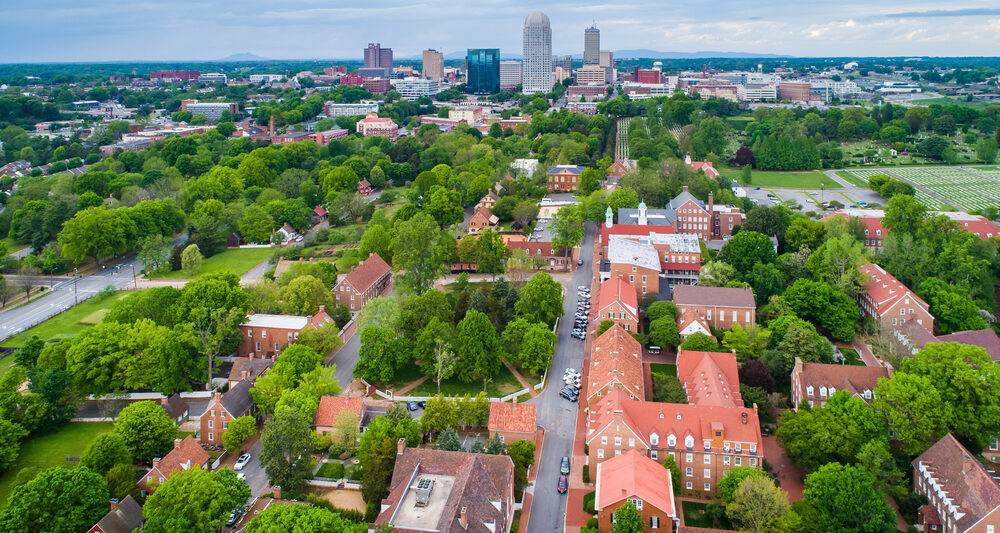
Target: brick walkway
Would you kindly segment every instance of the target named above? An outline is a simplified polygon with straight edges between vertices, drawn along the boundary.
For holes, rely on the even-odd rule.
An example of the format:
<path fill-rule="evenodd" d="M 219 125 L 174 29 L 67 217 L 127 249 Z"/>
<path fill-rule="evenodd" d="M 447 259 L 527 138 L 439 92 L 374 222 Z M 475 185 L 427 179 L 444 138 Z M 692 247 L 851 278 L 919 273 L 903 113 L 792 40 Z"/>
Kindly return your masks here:
<path fill-rule="evenodd" d="M 802 500 L 803 482 L 806 474 L 802 469 L 795 466 L 785 454 L 783 450 L 778 444 L 775 435 L 762 437 L 764 457 L 778 476 L 780 487 L 788 493 L 790 503 Z"/>
<path fill-rule="evenodd" d="M 429 379 L 429 378 L 425 376 L 403 387 L 398 391 L 394 391 L 393 395 L 405 395 L 410 391 L 414 389 Z"/>
<path fill-rule="evenodd" d="M 867 367 L 880 367 L 882 366 L 881 362 L 877 359 L 865 343 L 857 338 L 852 342 L 851 347 L 858 351 L 860 357 Z"/>
<path fill-rule="evenodd" d="M 528 389 L 529 393 L 532 398 L 537 397 L 538 394 L 535 390 L 533 386 L 516 370 L 516 368 L 505 359 L 502 360 L 504 364 L 517 380 L 522 387 Z"/>

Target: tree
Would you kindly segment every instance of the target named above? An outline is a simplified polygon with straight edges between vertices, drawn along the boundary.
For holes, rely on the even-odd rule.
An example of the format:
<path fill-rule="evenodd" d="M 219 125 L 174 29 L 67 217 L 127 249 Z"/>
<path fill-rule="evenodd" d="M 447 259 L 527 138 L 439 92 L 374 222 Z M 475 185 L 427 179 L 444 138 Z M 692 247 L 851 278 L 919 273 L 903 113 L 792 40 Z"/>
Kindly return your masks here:
<path fill-rule="evenodd" d="M 0 472 L 3 472 L 10 468 L 16 461 L 20 450 L 20 442 L 28 433 L 22 426 L 4 418 L 0 418 Z"/>
<path fill-rule="evenodd" d="M 507 448 L 506 454 L 509 456 L 514 464 L 515 474 L 515 494 L 520 494 L 523 489 L 527 484 L 527 473 L 528 469 L 534 462 L 535 458 L 536 446 L 534 442 L 521 439 L 512 443 Z"/>
<path fill-rule="evenodd" d="M 201 268 L 203 261 L 203 257 L 197 244 L 191 244 L 184 249 L 181 256 L 182 270 L 190 277 L 194 276 Z"/>
<path fill-rule="evenodd" d="M 724 502 L 728 504 L 733 502 L 735 494 L 743 481 L 751 477 L 760 477 L 767 478 L 767 474 L 758 468 L 746 466 L 739 466 L 725 472 L 722 479 L 719 480 L 717 488 L 717 496 Z"/>
<path fill-rule="evenodd" d="M 36 366 L 38 358 L 44 346 L 44 342 L 36 336 L 32 335 L 13 355 L 15 361 L 17 365 L 30 371 Z"/>
<path fill-rule="evenodd" d="M 564 250 L 568 256 L 570 250 L 580 244 L 584 236 L 583 219 L 580 210 L 575 206 L 563 206 L 553 216 L 550 226 L 550 230 L 552 234 L 552 249 L 555 251 Z"/>
<path fill-rule="evenodd" d="M 651 322 L 661 318 L 668 315 L 671 319 L 676 320 L 678 312 L 676 305 L 670 301 L 656 301 L 647 308 L 646 315 Z"/>
<path fill-rule="evenodd" d="M 757 533 L 772 531 L 774 527 L 789 510 L 787 493 L 775 486 L 774 482 L 765 475 L 748 477 L 739 485 L 726 509 L 727 516 L 742 528 Z"/>
<path fill-rule="evenodd" d="M 857 457 L 858 464 L 875 477 L 877 488 L 882 491 L 889 491 L 902 484 L 906 481 L 905 475 L 898 467 L 886 439 L 877 439 L 865 443 L 859 451 Z"/>
<path fill-rule="evenodd" d="M 536 272 L 520 292 L 520 299 L 515 306 L 516 314 L 532 317 L 534 322 L 543 322 L 550 325 L 554 324 L 556 318 L 563 314 L 562 303 L 563 305 L 562 286 L 557 282 L 547 272 Z"/>
<path fill-rule="evenodd" d="M 679 349 L 691 351 L 702 351 L 717 352 L 722 351 L 721 346 L 711 337 L 701 332 L 697 332 L 691 335 L 690 335 L 679 345 Z"/>
<path fill-rule="evenodd" d="M 910 195 L 896 195 L 888 200 L 883 221 L 883 225 L 887 228 L 895 232 L 907 233 L 912 235 L 921 226 L 926 215 L 927 210 L 925 206 L 917 201 Z"/>
<path fill-rule="evenodd" d="M 108 486 L 109 493 L 111 498 L 116 498 L 120 501 L 130 495 L 136 498 L 140 497 L 139 491 L 136 485 L 137 475 L 133 465 L 124 463 L 120 463 L 115 465 L 105 474 L 104 479 Z"/>
<path fill-rule="evenodd" d="M 195 466 L 186 470 L 182 469 L 175 472 L 147 499 L 142 511 L 146 520 L 144 529 L 155 533 L 179 531 L 210 531 L 219 530 L 224 524 L 230 512 L 246 503 L 250 496 L 250 489 L 246 482 L 237 478 L 236 473 L 229 469 L 223 469 L 213 472 Z"/>
<path fill-rule="evenodd" d="M 829 331 L 833 338 L 846 342 L 853 340 L 858 330 L 858 324 L 859 310 L 855 302 L 846 294 L 836 289 L 828 283 L 807 279 L 799 279 L 790 286 L 782 296 L 790 309 L 799 317 L 811 320 Z"/>
<path fill-rule="evenodd" d="M 360 333 L 360 340 L 359 359 L 353 370 L 354 375 L 370 382 L 389 383 L 393 378 L 396 367 L 396 359 L 392 349 L 392 343 L 397 337 L 392 330 L 372 324 L 367 324 Z"/>
<path fill-rule="evenodd" d="M 504 261 L 509 254 L 509 251 L 498 233 L 491 229 L 486 229 L 475 240 L 476 250 L 475 255 L 477 266 L 477 272 L 490 273 L 494 275 L 494 280 L 496 274 L 500 274 L 504 272 Z"/>
<path fill-rule="evenodd" d="M 87 209 L 78 212 L 71 218 L 65 222 L 58 236 L 58 241 L 62 246 L 62 256 L 78 263 L 89 257 L 93 257 L 98 265 L 101 258 L 117 252 L 123 252 L 133 245 L 138 229 L 135 224 L 123 210 L 110 210 L 102 206 Z"/>
<path fill-rule="evenodd" d="M 18 270 L 17 274 L 19 278 L 19 283 L 24 291 L 26 299 L 30 297 L 32 289 L 35 288 L 38 284 L 41 272 L 39 268 L 33 265 L 24 263 Z"/>
<path fill-rule="evenodd" d="M 174 440 L 177 434 L 177 430 L 169 416 L 160 405 L 151 401 L 142 401 L 131 404 L 123 409 L 115 424 L 115 433 L 119 435 L 131 452 L 134 459 L 143 462 L 147 462 L 155 457 L 163 457 L 173 448 Z"/>
<path fill-rule="evenodd" d="M 392 243 L 394 269 L 402 273 L 398 275 L 400 287 L 403 291 L 419 295 L 430 289 L 439 275 L 444 272 L 443 263 L 450 254 L 445 245 L 446 239 L 455 240 L 440 230 L 436 221 L 425 213 L 419 213 L 407 221 L 400 223 Z"/>
<path fill-rule="evenodd" d="M 550 367 L 554 355 L 556 336 L 547 326 L 539 323 L 528 329 L 525 333 L 521 342 L 517 360 L 526 369 L 536 374 L 540 374 Z"/>
<path fill-rule="evenodd" d="M 584 169 L 579 178 L 577 192 L 582 196 L 586 196 L 600 189 L 602 180 L 601 172 L 597 169 L 588 167 L 589 168 Z"/>
<path fill-rule="evenodd" d="M 329 288 L 319 279 L 311 275 L 303 275 L 296 278 L 280 289 L 281 298 L 284 302 L 285 311 L 289 314 L 312 316 L 318 313 L 320 306 L 333 308 L 333 301 Z"/>
<path fill-rule="evenodd" d="M 439 435 L 436 443 L 437 449 L 449 451 L 464 451 L 461 444 L 461 441 L 457 432 L 453 427 L 447 427 Z"/>
<path fill-rule="evenodd" d="M 934 277 L 928 277 L 921 282 L 918 291 L 921 297 L 930 304 L 930 313 L 935 317 L 935 328 L 942 334 L 952 333 L 956 331 L 979 330 L 987 328 L 988 324 L 979 314 L 979 308 L 967 291 L 961 291 Z"/>
<path fill-rule="evenodd" d="M 366 501 L 378 502 L 385 498 L 388 494 L 397 453 L 396 441 L 389 438 L 382 438 L 381 440 L 375 441 L 366 453 L 360 457 L 362 466 L 361 482 L 362 486 L 362 495 Z"/>
<path fill-rule="evenodd" d="M 272 505 L 254 517 L 249 524 L 247 528 L 248 533 L 304 533 L 349 532 L 358 530 L 357 525 L 341 517 L 341 515 L 324 507 L 309 505 Z"/>
<path fill-rule="evenodd" d="M 278 410 L 274 418 L 266 423 L 261 436 L 261 448 L 260 461 L 266 472 L 271 484 L 293 492 L 304 486 L 306 480 L 312 473 L 312 459 L 310 455 L 313 445 L 313 440 L 310 422 L 305 415 L 291 409 Z"/>
<path fill-rule="evenodd" d="M 256 434 L 256 420 L 250 416 L 241 416 L 229 423 L 229 428 L 223 433 L 222 438 L 223 444 L 227 452 L 233 455 L 242 453 L 244 443 Z"/>
<path fill-rule="evenodd" d="M 362 258 L 366 258 L 374 252 L 391 264 L 392 260 L 392 237 L 385 227 L 379 224 L 375 224 L 369 226 L 361 237 L 358 250 Z"/>
<path fill-rule="evenodd" d="M 70 469 L 59 467 L 52 467 L 43 471 L 25 484 L 15 487 L 4 509 L 0 513 L 0 530 L 12 532 L 43 532 L 86 531 L 107 513 L 109 497 L 107 486 L 102 477 L 85 467 Z"/>
<path fill-rule="evenodd" d="M 803 493 L 804 500 L 816 509 L 822 531 L 848 531 L 862 533 L 881 533 L 894 529 L 896 521 L 894 513 L 882 495 L 875 490 L 873 476 L 861 468 L 852 466 L 845 466 L 838 463 L 828 463 L 807 476 Z"/>
<path fill-rule="evenodd" d="M 756 263 L 772 263 L 777 258 L 774 246 L 768 236 L 757 232 L 744 229 L 727 241 L 720 252 L 719 259 L 731 265 L 741 277 L 750 273 Z"/>
<path fill-rule="evenodd" d="M 499 338 L 494 327 L 486 315 L 476 310 L 469 310 L 466 315 L 457 325 L 455 340 L 452 347 L 459 361 L 458 375 L 463 381 L 470 382 L 476 379 L 482 379 L 485 391 L 486 382 L 500 370 L 502 356 Z"/>
<path fill-rule="evenodd" d="M 676 318 L 666 315 L 651 322 L 649 337 L 651 343 L 656 346 L 673 348 L 680 344 L 680 341 Z"/>
<path fill-rule="evenodd" d="M 777 439 L 793 462 L 809 471 L 832 461 L 853 462 L 859 451 L 865 443 L 879 438 L 886 433 L 885 421 L 882 415 L 872 410 L 862 399 L 851 396 L 849 392 L 841 390 L 831 395 L 825 406 L 812 408 L 801 408 L 797 411 L 787 410 L 783 413 L 777 433 Z"/>
<path fill-rule="evenodd" d="M 636 508 L 635 503 L 628 502 L 613 512 L 614 524 L 613 531 L 617 533 L 642 533 L 644 530 L 644 525 L 642 517 Z"/>
<path fill-rule="evenodd" d="M 722 156 L 725 152 L 729 141 L 726 136 L 729 128 L 722 118 L 718 117 L 708 117 L 699 123 L 692 138 L 692 144 L 695 149 L 695 153 L 696 157 L 703 158 L 710 154 Z"/>
<path fill-rule="evenodd" d="M 672 486 L 675 493 L 680 493 L 683 481 L 680 467 L 677 464 L 673 456 L 667 453 L 664 461 L 663 466 L 670 471 Z"/>
<path fill-rule="evenodd" d="M 148 236 L 143 239 L 137 258 L 147 272 L 152 272 L 168 264 L 170 257 L 170 244 L 159 234 L 154 234 Z"/>
<path fill-rule="evenodd" d="M 251 243 L 266 243 L 270 241 L 273 229 L 277 226 L 273 217 L 261 206 L 254 204 L 245 208 L 238 226 L 243 239 Z"/>
<path fill-rule="evenodd" d="M 101 475 L 105 475 L 113 467 L 120 464 L 132 465 L 132 453 L 122 437 L 114 432 L 99 435 L 86 449 L 81 460 L 81 465 Z"/>

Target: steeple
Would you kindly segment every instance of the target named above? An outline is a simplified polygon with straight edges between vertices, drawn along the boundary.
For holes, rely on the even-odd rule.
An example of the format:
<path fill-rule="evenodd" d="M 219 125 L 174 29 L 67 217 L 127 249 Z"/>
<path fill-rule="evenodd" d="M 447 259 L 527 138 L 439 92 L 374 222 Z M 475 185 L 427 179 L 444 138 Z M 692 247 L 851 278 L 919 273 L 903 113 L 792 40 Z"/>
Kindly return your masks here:
<path fill-rule="evenodd" d="M 612 209 L 609 205 L 606 210 L 605 217 L 606 215 L 605 226 L 610 229 L 613 225 L 613 214 L 614 214 Z"/>
<path fill-rule="evenodd" d="M 643 200 L 639 202 L 638 209 L 638 225 L 647 225 L 647 207 Z"/>

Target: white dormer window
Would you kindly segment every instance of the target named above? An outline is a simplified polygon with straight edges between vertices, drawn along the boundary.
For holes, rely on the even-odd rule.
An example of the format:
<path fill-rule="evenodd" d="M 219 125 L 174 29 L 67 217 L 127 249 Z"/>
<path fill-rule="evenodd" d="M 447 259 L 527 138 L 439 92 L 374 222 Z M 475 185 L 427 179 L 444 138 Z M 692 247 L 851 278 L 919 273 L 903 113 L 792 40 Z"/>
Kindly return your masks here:
<path fill-rule="evenodd" d="M 685 439 L 685 446 L 688 448 L 692 448 L 694 445 L 694 440 L 692 436 L 688 435 Z"/>
<path fill-rule="evenodd" d="M 836 391 L 835 387 L 833 387 L 831 386 L 828 390 L 830 396 L 834 395 L 834 394 Z"/>
<path fill-rule="evenodd" d="M 826 397 L 827 395 L 827 388 L 824 386 L 820 388 L 820 396 L 822 397 Z"/>
<path fill-rule="evenodd" d="M 650 437 L 650 441 L 651 445 L 656 446 L 658 445 L 659 441 L 658 435 L 656 433 L 652 433 Z"/>
<path fill-rule="evenodd" d="M 806 390 L 808 396 L 812 396 L 814 394 L 814 390 L 813 386 L 809 385 Z"/>
<path fill-rule="evenodd" d="M 735 442 L 735 450 L 736 452 L 740 452 L 741 450 L 741 443 L 737 442 L 736 444 Z"/>
<path fill-rule="evenodd" d="M 750 446 L 750 453 L 756 453 L 756 443 L 751 443 Z"/>
<path fill-rule="evenodd" d="M 667 446 L 672 447 L 676 446 L 676 437 L 672 434 L 667 437 Z"/>
<path fill-rule="evenodd" d="M 870 389 L 866 389 L 864 392 L 864 397 L 867 399 L 871 399 L 872 397 L 872 392 Z"/>

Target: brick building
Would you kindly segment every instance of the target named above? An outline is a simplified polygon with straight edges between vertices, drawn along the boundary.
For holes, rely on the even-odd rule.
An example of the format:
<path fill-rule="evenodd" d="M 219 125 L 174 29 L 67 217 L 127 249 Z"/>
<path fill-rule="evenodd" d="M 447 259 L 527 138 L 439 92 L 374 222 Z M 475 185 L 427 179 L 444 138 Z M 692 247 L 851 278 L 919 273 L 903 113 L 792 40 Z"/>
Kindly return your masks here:
<path fill-rule="evenodd" d="M 356 427 L 359 431 L 366 412 L 366 404 L 363 397 L 322 396 L 320 400 L 314 420 L 313 427 L 318 434 L 331 434 L 336 435 L 336 423 L 340 413 L 346 411 L 352 413 L 356 420 Z"/>
<path fill-rule="evenodd" d="M 870 404 L 874 396 L 874 392 L 880 378 L 891 378 L 891 370 L 884 367 L 874 367 L 836 364 L 804 363 L 796 356 L 791 376 L 791 407 L 796 410 L 804 403 L 808 403 L 809 407 L 822 407 L 828 398 L 838 391 L 846 390 L 853 396 L 861 399 Z"/>
<path fill-rule="evenodd" d="M 577 188 L 578 181 L 585 167 L 573 165 L 557 165 L 547 168 L 547 190 L 550 192 L 562 192 L 575 191 Z"/>
<path fill-rule="evenodd" d="M 680 313 L 678 317 L 678 330 L 681 341 L 696 333 L 701 333 L 707 336 L 714 338 L 712 334 L 710 326 L 704 316 L 700 315 L 692 309 L 688 309 L 684 313 Z"/>
<path fill-rule="evenodd" d="M 823 217 L 822 221 L 828 220 L 834 217 L 841 217 L 851 220 L 856 219 L 864 226 L 864 243 L 867 248 L 877 250 L 881 247 L 882 241 L 889 233 L 889 229 L 883 226 L 884 210 L 874 209 L 845 208 L 833 212 Z M 958 228 L 975 234 L 982 239 L 987 240 L 1000 234 L 1000 229 L 991 221 L 985 217 L 961 212 L 928 212 L 928 216 L 944 216 L 953 222 Z"/>
<path fill-rule="evenodd" d="M 475 210 L 469 221 L 465 234 L 474 235 L 478 234 L 487 229 L 495 228 L 499 222 L 499 218 L 491 212 L 489 208 L 483 206 L 479 206 Z"/>
<path fill-rule="evenodd" d="M 372 136 L 383 136 L 387 137 L 393 142 L 397 141 L 399 134 L 399 128 L 391 118 L 385 117 L 379 117 L 374 113 L 368 113 L 365 118 L 358 121 L 356 125 L 358 131 L 363 137 Z"/>
<path fill-rule="evenodd" d="M 933 333 L 934 317 L 930 314 L 928 304 L 893 276 L 877 265 L 869 263 L 858 269 L 870 279 L 862 285 L 862 290 L 857 297 L 862 317 L 872 317 L 883 330 L 900 330 L 907 323 L 915 323 Z"/>
<path fill-rule="evenodd" d="M 598 324 L 606 320 L 611 320 L 629 332 L 638 332 L 639 317 L 638 312 L 638 303 L 634 287 L 619 277 L 606 280 L 601 285 L 596 317 L 593 323 Z"/>
<path fill-rule="evenodd" d="M 678 309 L 678 314 L 682 315 L 689 310 L 704 317 L 711 327 L 717 329 L 728 329 L 737 323 L 746 328 L 754 327 L 756 316 L 756 306 L 752 290 L 748 288 L 737 288 L 690 286 L 679 285 L 674 287 L 673 300 Z"/>
<path fill-rule="evenodd" d="M 523 249 L 531 265 L 531 270 L 543 270 L 551 272 L 561 272 L 572 271 L 576 265 L 576 261 L 579 257 L 579 247 L 574 248 L 570 251 L 554 250 L 551 242 L 533 241 L 515 237 L 504 233 L 502 237 L 508 249 L 512 252 Z"/>
<path fill-rule="evenodd" d="M 204 444 L 222 444 L 222 434 L 228 429 L 229 422 L 242 416 L 252 416 L 256 411 L 254 401 L 250 393 L 252 383 L 248 380 L 244 380 L 224 393 L 215 392 L 200 419 L 200 442 Z"/>
<path fill-rule="evenodd" d="M 321 305 L 319 311 L 313 317 L 303 316 L 260 314 L 249 314 L 245 322 L 240 325 L 241 342 L 237 347 L 237 353 L 238 357 L 271 358 L 277 355 L 288 345 L 294 342 L 302 330 L 307 327 L 317 327 L 332 320 Z"/>
<path fill-rule="evenodd" d="M 151 494 L 175 472 L 198 467 L 207 470 L 210 456 L 191 435 L 183 439 L 175 439 L 173 448 L 164 458 L 153 458 L 151 469 L 137 482 L 137 486 L 143 496 Z"/>
<path fill-rule="evenodd" d="M 926 496 L 929 502 L 918 509 L 918 522 L 925 532 L 962 533 L 993 533 L 1000 530 L 1000 487 L 992 474 L 967 450 L 957 440 L 952 434 L 947 434 L 912 462 L 914 492 Z"/>
<path fill-rule="evenodd" d="M 587 408 L 592 408 L 613 390 L 621 390 L 631 399 L 644 400 L 646 394 L 643 375 L 642 348 L 639 342 L 620 326 L 616 325 L 607 330 L 594 341 L 590 363 L 586 394 Z"/>
<path fill-rule="evenodd" d="M 660 286 L 660 264 L 656 250 L 651 246 L 632 240 L 612 235 L 607 250 L 607 270 L 602 269 L 600 276 L 604 282 L 621 279 L 627 282 L 630 288 L 634 289 L 635 297 L 637 301 L 644 297 L 648 293 L 659 294 Z"/>
<path fill-rule="evenodd" d="M 679 518 L 675 508 L 671 472 L 661 464 L 633 449 L 596 465 L 596 481 L 595 508 L 598 520 L 598 532 L 608 533 L 614 530 L 613 517 L 614 512 L 627 503 L 633 503 L 641 516 L 645 531 L 671 533 L 679 522 Z"/>
<path fill-rule="evenodd" d="M 740 391 L 737 361 L 734 353 L 725 353 L 679 350 L 677 357 L 677 377 L 684 387 L 689 404 L 703 406 L 734 407 L 745 407 Z"/>
<path fill-rule="evenodd" d="M 536 416 L 536 404 L 519 403 L 515 398 L 514 402 L 491 402 L 488 423 L 488 432 L 490 437 L 499 436 L 502 441 L 509 444 L 521 440 L 534 441 L 537 427 Z"/>
<path fill-rule="evenodd" d="M 390 283 L 392 278 L 391 267 L 376 253 L 374 253 L 353 268 L 350 273 L 339 280 L 333 288 L 334 296 L 337 303 L 348 307 L 352 314 L 361 310 L 367 301 L 380 295 Z"/>

